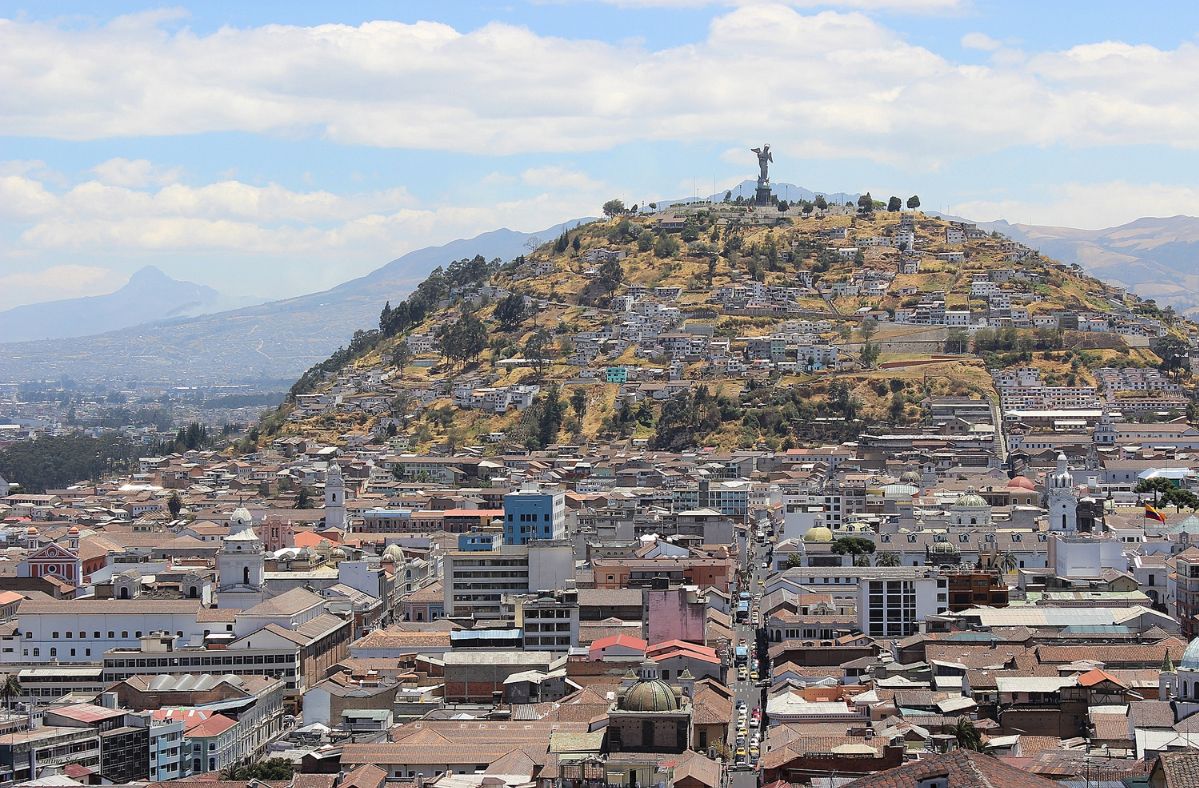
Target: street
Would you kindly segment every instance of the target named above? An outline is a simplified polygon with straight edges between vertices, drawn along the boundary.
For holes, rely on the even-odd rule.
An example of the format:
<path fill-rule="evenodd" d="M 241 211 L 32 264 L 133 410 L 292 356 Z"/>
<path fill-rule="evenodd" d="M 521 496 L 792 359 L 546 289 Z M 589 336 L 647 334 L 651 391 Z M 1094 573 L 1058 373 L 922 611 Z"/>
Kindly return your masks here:
<path fill-rule="evenodd" d="M 761 567 L 761 558 L 751 532 L 743 542 L 743 554 L 746 558 L 746 575 L 749 580 L 748 587 L 738 590 L 750 592 L 751 610 L 757 610 L 754 600 L 761 589 L 765 572 Z M 762 703 L 763 693 L 761 688 L 754 686 L 752 680 L 741 680 L 734 668 L 732 688 L 735 704 L 743 701 L 750 713 Z M 732 788 L 757 788 L 759 781 L 759 773 L 756 768 L 750 769 L 743 768 L 729 773 L 728 785 Z M 756 646 L 756 630 L 750 622 L 734 624 L 738 644 Z M 734 711 L 734 720 L 730 730 L 730 747 L 735 754 L 737 732 L 736 715 Z M 758 728 L 762 738 L 760 749 L 765 749 L 765 726 Z M 750 672 L 758 667 L 756 659 L 749 662 Z M 754 729 L 750 729 L 751 736 Z"/>

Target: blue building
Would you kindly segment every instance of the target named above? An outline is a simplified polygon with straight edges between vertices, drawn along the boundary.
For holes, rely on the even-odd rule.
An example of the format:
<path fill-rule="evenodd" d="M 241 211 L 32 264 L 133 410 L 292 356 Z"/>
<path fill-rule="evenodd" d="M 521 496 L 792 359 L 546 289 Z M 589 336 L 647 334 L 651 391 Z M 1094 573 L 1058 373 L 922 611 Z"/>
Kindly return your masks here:
<path fill-rule="evenodd" d="M 533 540 L 565 539 L 565 498 L 563 492 L 534 489 L 523 489 L 504 496 L 503 542 L 507 545 L 523 545 Z"/>
<path fill-rule="evenodd" d="M 492 531 L 473 531 L 460 534 L 458 538 L 458 549 L 462 551 L 493 551 L 500 541 L 500 532 Z"/>

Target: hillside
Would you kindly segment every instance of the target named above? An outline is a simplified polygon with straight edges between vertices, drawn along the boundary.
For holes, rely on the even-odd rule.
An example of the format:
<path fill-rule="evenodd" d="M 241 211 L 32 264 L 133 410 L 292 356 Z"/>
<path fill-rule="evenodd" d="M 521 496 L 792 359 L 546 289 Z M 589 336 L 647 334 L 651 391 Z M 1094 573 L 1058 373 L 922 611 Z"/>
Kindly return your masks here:
<path fill-rule="evenodd" d="M 847 208 L 775 210 L 717 204 L 588 223 L 504 267 L 463 260 L 423 286 L 382 325 L 382 333 L 305 375 L 285 407 L 265 421 L 258 436 L 303 435 L 333 442 L 358 433 L 414 450 L 471 445 L 499 448 L 631 438 L 669 449 L 700 445 L 783 447 L 809 441 L 848 439 L 875 427 L 920 425 L 928 415 L 920 403 L 932 394 L 997 400 L 990 372 L 1013 364 L 1038 366 L 1048 375 L 1078 377 L 1099 366 L 1146 366 L 1161 363 L 1145 334 L 1161 324 L 1157 310 L 1009 239 L 921 214 L 878 211 L 862 216 Z M 985 315 L 1006 328 L 975 331 L 918 322 L 939 310 L 944 319 L 974 321 Z M 1181 335 L 1182 323 L 1162 329 Z"/>
<path fill-rule="evenodd" d="M 415 250 L 366 275 L 323 292 L 185 319 L 163 320 L 149 325 L 139 318 L 133 327 L 64 340 L 18 341 L 0 343 L 0 378 L 12 381 L 58 379 L 64 377 L 86 380 L 212 383 L 248 383 L 289 381 L 348 341 L 355 331 L 372 328 L 385 301 L 401 299 L 434 268 L 462 256 L 510 259 L 523 251 L 530 239 L 552 237 L 562 231 L 560 225 L 535 234 L 502 229 L 439 246 Z M 48 314 L 59 314 L 59 308 L 45 304 L 22 308 L 25 319 L 44 310 Z M 21 335 L 0 330 L 0 336 L 11 337 Z M 150 276 L 138 276 L 138 284 Z"/>
<path fill-rule="evenodd" d="M 1117 227 L 1095 230 L 990 222 L 981 225 L 1039 249 L 1045 254 L 1068 264 L 1078 264 L 1091 274 L 1104 280 L 1127 288 L 1144 298 L 1151 298 L 1192 317 L 1199 314 L 1199 217 L 1175 216 L 1166 218 L 1142 218 Z"/>

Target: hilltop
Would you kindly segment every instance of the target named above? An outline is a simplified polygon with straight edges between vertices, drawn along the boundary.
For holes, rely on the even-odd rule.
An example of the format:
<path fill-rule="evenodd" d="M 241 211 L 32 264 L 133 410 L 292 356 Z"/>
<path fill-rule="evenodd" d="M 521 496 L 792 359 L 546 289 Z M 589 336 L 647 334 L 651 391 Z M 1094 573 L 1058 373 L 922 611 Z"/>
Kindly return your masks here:
<path fill-rule="evenodd" d="M 407 301 L 384 309 L 379 329 L 303 376 L 286 405 L 265 420 L 253 438 L 298 435 L 329 441 L 388 439 L 398 448 L 417 451 L 478 445 L 482 450 L 631 439 L 674 450 L 696 446 L 781 448 L 812 441 L 853 439 L 865 430 L 926 424 L 929 396 L 957 396 L 998 403 L 992 372 L 1014 364 L 1036 367 L 1049 379 L 1090 380 L 1094 368 L 1161 365 L 1154 348 L 1168 339 L 1178 343 L 1192 327 L 1153 306 L 1000 234 L 912 211 L 859 211 L 849 205 L 816 208 L 806 202 L 780 208 L 721 203 L 681 206 L 655 213 L 624 213 L 581 226 L 502 266 L 476 257 L 436 270 Z"/>

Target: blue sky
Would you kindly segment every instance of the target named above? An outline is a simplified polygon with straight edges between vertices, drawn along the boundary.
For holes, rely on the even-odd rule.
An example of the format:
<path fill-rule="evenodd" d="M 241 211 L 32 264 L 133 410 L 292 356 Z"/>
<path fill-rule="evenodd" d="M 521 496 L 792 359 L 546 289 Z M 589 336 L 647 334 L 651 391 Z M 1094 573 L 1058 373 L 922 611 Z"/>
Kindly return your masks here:
<path fill-rule="evenodd" d="M 680 0 L 353 3 L 217 2 L 177 6 L 127 2 L 0 2 L 0 156 L 0 307 L 111 290 L 148 263 L 231 294 L 282 297 L 332 286 L 410 250 L 504 226 L 530 231 L 595 210 L 610 195 L 638 201 L 720 190 L 755 173 L 748 146 L 769 140 L 776 151 L 773 178 L 819 190 L 921 195 L 925 207 L 985 219 L 1101 228 L 1146 215 L 1199 214 L 1199 112 L 1191 99 L 1199 87 L 1199 4 L 1087 2 L 993 2 L 981 0 L 847 0 L 829 3 Z"/>

